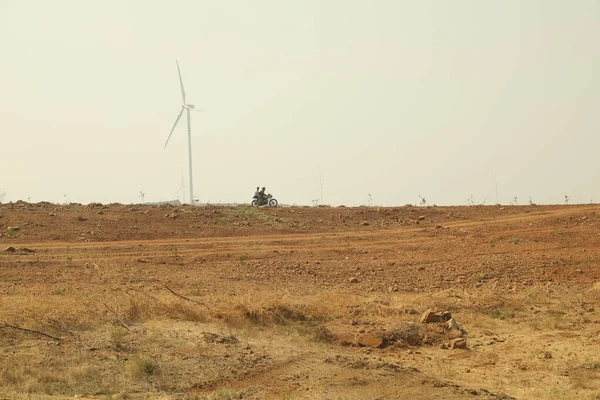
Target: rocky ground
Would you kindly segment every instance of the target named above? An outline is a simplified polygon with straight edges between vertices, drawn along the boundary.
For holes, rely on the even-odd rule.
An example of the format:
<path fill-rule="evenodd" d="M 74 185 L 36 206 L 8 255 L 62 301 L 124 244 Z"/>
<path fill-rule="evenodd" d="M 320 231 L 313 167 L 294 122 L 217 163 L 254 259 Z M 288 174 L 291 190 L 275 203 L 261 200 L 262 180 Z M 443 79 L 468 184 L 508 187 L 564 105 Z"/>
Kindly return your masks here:
<path fill-rule="evenodd" d="M 73 398 L 274 399 L 464 399 L 596 399 L 600 394 L 600 304 L 599 206 L 508 206 L 360 208 L 281 208 L 158 206 L 29 204 L 22 202 L 0 205 L 0 398 Z"/>

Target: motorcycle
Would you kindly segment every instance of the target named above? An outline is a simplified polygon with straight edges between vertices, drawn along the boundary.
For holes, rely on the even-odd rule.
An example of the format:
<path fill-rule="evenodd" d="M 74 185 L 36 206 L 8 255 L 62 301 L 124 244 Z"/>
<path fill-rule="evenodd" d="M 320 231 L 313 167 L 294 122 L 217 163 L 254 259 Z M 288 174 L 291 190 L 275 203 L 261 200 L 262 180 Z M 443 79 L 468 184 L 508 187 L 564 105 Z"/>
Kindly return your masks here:
<path fill-rule="evenodd" d="M 273 198 L 271 194 L 268 194 L 264 196 L 255 195 L 252 200 L 251 205 L 256 207 L 259 206 L 265 206 L 267 205 L 273 207 L 277 207 L 278 203 L 278 201 L 274 198 Z"/>

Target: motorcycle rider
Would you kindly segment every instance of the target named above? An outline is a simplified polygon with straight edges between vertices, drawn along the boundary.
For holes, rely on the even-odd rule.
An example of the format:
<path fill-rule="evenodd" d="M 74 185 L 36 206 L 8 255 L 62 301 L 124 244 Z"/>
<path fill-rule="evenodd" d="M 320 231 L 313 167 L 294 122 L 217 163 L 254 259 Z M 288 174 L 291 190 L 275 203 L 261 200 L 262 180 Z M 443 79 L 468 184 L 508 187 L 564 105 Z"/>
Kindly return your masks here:
<path fill-rule="evenodd" d="M 261 202 L 264 202 L 265 200 L 266 195 L 265 194 L 265 187 L 262 187 L 262 188 L 259 193 L 260 198 Z"/>
<path fill-rule="evenodd" d="M 259 197 L 259 193 L 260 191 L 259 187 L 256 187 L 256 191 L 255 191 L 254 195 L 253 199 L 254 198 L 258 199 Z"/>

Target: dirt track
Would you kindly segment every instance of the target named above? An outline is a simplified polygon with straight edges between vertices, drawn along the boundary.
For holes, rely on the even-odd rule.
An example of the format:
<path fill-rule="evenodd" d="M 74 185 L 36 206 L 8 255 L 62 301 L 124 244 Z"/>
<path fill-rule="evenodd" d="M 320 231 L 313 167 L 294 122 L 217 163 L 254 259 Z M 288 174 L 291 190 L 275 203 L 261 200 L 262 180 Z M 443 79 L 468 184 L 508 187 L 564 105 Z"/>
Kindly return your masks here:
<path fill-rule="evenodd" d="M 99 397 L 107 395 L 232 398 L 422 398 L 594 398 L 600 388 L 594 381 L 600 370 L 595 368 L 599 318 L 598 291 L 594 286 L 600 279 L 600 237 L 598 233 L 600 206 L 332 208 L 265 209 L 204 207 L 92 206 L 15 203 L 0 206 L 0 250 L 11 245 L 17 251 L 0 253 L 0 321 L 62 337 L 60 344 L 11 328 L 0 329 L 3 365 L 18 361 L 29 366 L 17 374 L 0 368 L 0 381 L 11 396 L 30 394 L 62 396 L 76 394 Z M 439 345 L 450 338 L 442 327 L 424 326 L 425 339 L 420 345 L 395 344 L 382 349 L 343 344 L 346 337 L 380 336 L 404 324 L 418 324 L 419 315 L 428 308 L 451 311 L 466 328 L 469 350 L 440 350 Z M 41 377 L 34 365 L 59 368 L 67 378 Z M 81 376 L 69 372 L 75 363 L 88 366 Z M 139 366 L 143 358 L 158 365 L 150 372 Z M 90 375 L 98 378 L 94 389 L 83 384 Z"/>

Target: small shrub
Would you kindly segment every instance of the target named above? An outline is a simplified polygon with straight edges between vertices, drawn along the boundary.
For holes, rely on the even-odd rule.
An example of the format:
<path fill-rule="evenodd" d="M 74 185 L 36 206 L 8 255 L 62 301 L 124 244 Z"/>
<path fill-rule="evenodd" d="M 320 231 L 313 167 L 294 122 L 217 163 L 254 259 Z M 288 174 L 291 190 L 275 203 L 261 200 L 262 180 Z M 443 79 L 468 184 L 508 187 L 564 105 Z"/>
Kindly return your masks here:
<path fill-rule="evenodd" d="M 272 323 L 279 325 L 287 325 L 291 323 L 298 323 L 312 325 L 316 325 L 316 320 L 313 316 L 302 311 L 291 307 L 280 305 L 267 308 L 260 308 L 255 310 L 251 310 L 241 304 L 240 306 L 236 307 L 243 313 L 244 317 L 254 324 L 266 326 Z"/>
<path fill-rule="evenodd" d="M 139 379 L 159 375 L 160 370 L 158 364 L 155 360 L 145 357 L 135 355 L 127 362 L 126 367 L 129 374 L 134 377 Z"/>
<path fill-rule="evenodd" d="M 243 306 L 238 307 L 242 312 L 245 318 L 249 320 L 252 323 L 258 325 L 267 325 L 270 319 L 270 318 L 267 314 L 264 309 L 250 310 Z"/>
<path fill-rule="evenodd" d="M 386 344 L 396 343 L 405 345 L 414 346 L 419 346 L 423 343 L 424 335 L 423 331 L 421 326 L 414 324 L 406 323 L 397 329 L 390 332 L 385 336 L 385 340 Z"/>
<path fill-rule="evenodd" d="M 117 348 L 122 348 L 124 339 L 126 336 L 128 332 L 127 330 L 121 327 L 114 327 L 110 332 L 110 336 L 112 344 Z"/>
<path fill-rule="evenodd" d="M 127 321 L 136 321 L 142 318 L 142 306 L 136 299 L 132 298 L 130 300 L 129 298 L 129 303 L 128 307 L 124 309 L 124 311 L 125 317 Z"/>
<path fill-rule="evenodd" d="M 314 318 L 310 315 L 306 314 L 299 310 L 284 306 L 277 306 L 269 309 L 273 314 L 272 318 L 274 323 L 280 325 L 285 325 L 289 322 L 311 323 L 314 322 Z"/>
<path fill-rule="evenodd" d="M 313 335 L 313 339 L 318 342 L 325 343 L 334 343 L 337 339 L 337 337 L 327 328 L 323 326 L 320 325 L 315 328 Z"/>
<path fill-rule="evenodd" d="M 199 281 L 192 284 L 193 291 L 192 289 L 191 294 L 196 296 L 200 296 L 202 295 L 202 291 L 201 291 L 204 286 L 204 283 L 201 281 Z"/>

